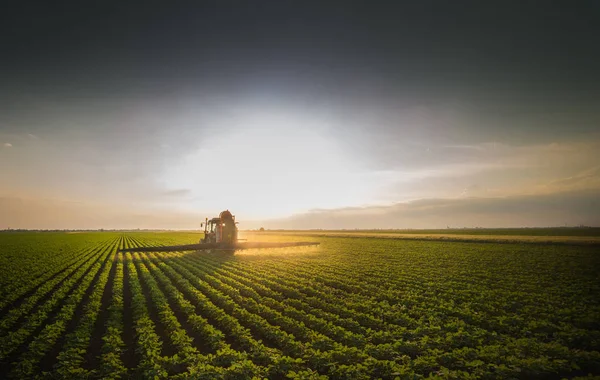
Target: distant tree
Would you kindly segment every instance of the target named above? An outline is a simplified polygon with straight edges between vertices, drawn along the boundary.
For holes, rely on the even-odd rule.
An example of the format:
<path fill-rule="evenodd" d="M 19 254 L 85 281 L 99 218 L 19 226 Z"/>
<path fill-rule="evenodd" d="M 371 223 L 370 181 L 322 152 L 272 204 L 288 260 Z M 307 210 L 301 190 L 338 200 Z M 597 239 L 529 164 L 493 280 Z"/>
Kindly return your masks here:
<path fill-rule="evenodd" d="M 258 230 L 262 232 L 265 230 L 264 227 L 262 227 Z"/>

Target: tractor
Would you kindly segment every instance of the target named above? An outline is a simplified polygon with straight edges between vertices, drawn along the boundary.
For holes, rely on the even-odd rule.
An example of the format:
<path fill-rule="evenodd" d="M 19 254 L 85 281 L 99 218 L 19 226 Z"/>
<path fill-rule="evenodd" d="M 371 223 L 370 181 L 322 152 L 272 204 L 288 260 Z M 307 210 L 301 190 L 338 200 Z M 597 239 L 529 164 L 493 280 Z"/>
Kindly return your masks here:
<path fill-rule="evenodd" d="M 234 214 L 233 216 L 229 210 L 227 210 L 220 213 L 219 216 L 211 219 L 206 218 L 204 223 L 201 223 L 201 227 L 204 227 L 204 238 L 200 240 L 200 244 L 209 243 L 213 243 L 225 245 L 235 245 L 238 241 L 238 231 Z"/>
<path fill-rule="evenodd" d="M 194 244 L 171 246 L 143 246 L 129 248 L 120 250 L 123 252 L 155 252 L 186 251 L 213 250 L 232 252 L 236 250 L 248 249 L 271 248 L 277 248 L 319 245 L 319 242 L 239 242 L 243 239 L 238 239 L 238 232 L 237 223 L 234 216 L 228 209 L 219 214 L 219 216 L 211 219 L 205 218 L 205 222 L 200 225 L 204 228 L 204 235 L 198 244 Z"/>

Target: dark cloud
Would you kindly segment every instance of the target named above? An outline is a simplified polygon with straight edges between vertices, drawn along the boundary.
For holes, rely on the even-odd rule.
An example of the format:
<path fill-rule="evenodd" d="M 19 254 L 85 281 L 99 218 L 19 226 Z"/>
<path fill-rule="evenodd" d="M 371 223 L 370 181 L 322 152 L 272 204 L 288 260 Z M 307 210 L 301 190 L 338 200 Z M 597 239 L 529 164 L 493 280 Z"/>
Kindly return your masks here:
<path fill-rule="evenodd" d="M 165 7 L 150 3 L 142 7 L 128 3 L 60 6 L 42 4 L 14 5 L 5 12 L 2 28 L 4 98 L 14 105 L 26 104 L 40 97 L 63 97 L 70 100 L 116 99 L 126 103 L 132 99 L 184 99 L 194 95 L 210 93 L 227 98 L 264 95 L 273 100 L 283 97 L 293 102 L 303 100 L 316 106 L 323 104 L 352 119 L 364 112 L 372 127 L 389 128 L 379 115 L 379 124 L 367 114 L 381 115 L 378 105 L 390 112 L 428 106 L 428 113 L 440 113 L 446 107 L 462 109 L 470 120 L 455 120 L 460 126 L 453 133 L 481 128 L 477 121 L 481 116 L 497 120 L 505 129 L 524 137 L 522 124 L 539 124 L 548 112 L 566 115 L 554 125 L 527 126 L 538 131 L 542 128 L 564 131 L 568 122 L 570 128 L 589 130 L 598 117 L 590 114 L 597 103 L 600 79 L 596 66 L 600 51 L 594 37 L 600 34 L 598 4 L 593 1 L 581 1 L 573 4 L 524 2 L 465 2 L 460 5 L 441 1 L 375 4 L 368 2 L 313 3 L 286 1 L 257 4 L 212 2 Z M 574 107 L 580 109 L 577 122 L 572 124 Z"/>

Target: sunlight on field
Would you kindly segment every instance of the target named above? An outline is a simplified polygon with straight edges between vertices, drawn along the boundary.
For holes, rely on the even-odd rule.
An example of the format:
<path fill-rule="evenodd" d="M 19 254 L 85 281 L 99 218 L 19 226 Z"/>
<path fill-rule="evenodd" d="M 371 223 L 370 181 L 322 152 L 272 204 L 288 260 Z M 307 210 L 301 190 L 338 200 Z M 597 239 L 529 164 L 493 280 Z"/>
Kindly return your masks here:
<path fill-rule="evenodd" d="M 319 246 L 303 246 L 301 247 L 271 248 L 263 249 L 253 249 L 239 250 L 235 252 L 236 256 L 244 257 L 253 256 L 311 256 L 320 254 L 323 252 Z M 317 239 L 298 236 L 291 236 L 270 234 L 262 232 L 246 231 L 240 231 L 239 236 L 240 239 L 245 239 L 249 242 L 301 242 L 314 241 Z"/>
<path fill-rule="evenodd" d="M 249 249 L 236 251 L 235 255 L 240 257 L 249 256 L 278 256 L 282 257 L 289 256 L 309 256 L 318 255 L 322 253 L 322 251 L 319 246 L 301 247 L 279 248 L 257 249 Z"/>

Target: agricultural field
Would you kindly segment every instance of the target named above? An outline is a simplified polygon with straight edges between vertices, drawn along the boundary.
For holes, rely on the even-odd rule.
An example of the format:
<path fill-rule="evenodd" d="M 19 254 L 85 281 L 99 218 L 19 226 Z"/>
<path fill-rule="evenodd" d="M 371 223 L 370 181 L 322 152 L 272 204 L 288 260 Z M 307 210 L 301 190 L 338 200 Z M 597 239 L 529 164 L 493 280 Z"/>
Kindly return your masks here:
<path fill-rule="evenodd" d="M 257 233 L 249 239 L 288 241 L 317 240 L 321 246 L 239 251 L 232 255 L 218 252 L 120 253 L 119 248 L 165 244 L 189 244 L 199 241 L 199 234 L 176 232 L 128 232 L 44 233 L 0 232 L 0 378 L 145 378 L 242 379 L 246 378 L 345 379 L 416 379 L 424 377 L 475 379 L 556 379 L 600 375 L 600 252 L 598 244 L 537 244 L 533 242 L 472 242 L 378 238 L 371 236 L 311 236 Z"/>

